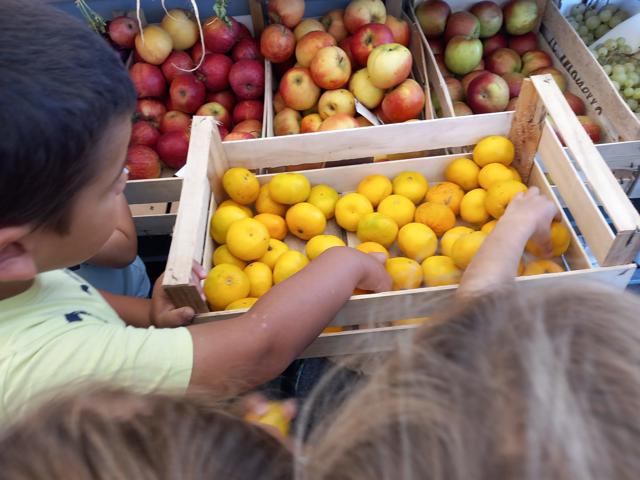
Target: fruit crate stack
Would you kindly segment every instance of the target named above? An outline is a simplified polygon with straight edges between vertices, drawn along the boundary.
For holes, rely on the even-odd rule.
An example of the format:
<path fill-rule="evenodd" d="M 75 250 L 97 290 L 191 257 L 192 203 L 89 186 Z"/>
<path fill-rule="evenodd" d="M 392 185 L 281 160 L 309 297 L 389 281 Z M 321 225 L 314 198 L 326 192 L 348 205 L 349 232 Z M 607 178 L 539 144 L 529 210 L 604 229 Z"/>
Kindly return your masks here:
<path fill-rule="evenodd" d="M 209 220 L 225 200 L 229 206 L 222 180 L 229 168 L 283 167 L 304 162 L 308 164 L 338 161 L 406 151 L 418 151 L 430 148 L 453 148 L 475 144 L 489 135 L 508 136 L 515 145 L 514 165 L 524 181 L 560 203 L 542 171 L 543 167 L 557 179 L 556 186 L 598 264 L 592 264 L 565 216 L 562 220 L 571 237 L 563 260 L 566 271 L 516 278 L 518 288 L 526 288 L 529 282 L 542 282 L 550 288 L 562 283 L 583 280 L 601 281 L 622 288 L 627 285 L 636 268 L 633 260 L 640 247 L 640 217 L 623 192 L 550 76 L 537 76 L 525 81 L 514 115 L 487 114 L 480 123 L 476 117 L 466 116 L 351 130 L 312 133 L 305 135 L 260 139 L 253 142 L 222 142 L 211 119 L 195 117 L 180 205 L 164 283 L 165 290 L 177 306 L 189 305 L 198 312 L 197 322 L 217 321 L 237 316 L 245 310 L 211 311 L 190 282 L 192 260 L 211 269 L 215 247 Z M 372 336 L 367 348 L 382 351 L 400 336 L 409 334 L 416 325 L 389 323 L 430 316 L 455 292 L 455 284 L 352 296 L 334 320 L 331 326 L 349 330 L 323 334 L 304 352 L 303 357 L 340 355 L 360 352 L 362 335 Z M 391 179 L 406 171 L 418 172 L 429 180 L 431 188 L 447 178 L 446 169 L 459 156 L 446 155 L 385 162 L 372 165 L 356 165 L 304 171 L 310 185 L 327 185 L 343 195 L 355 191 L 362 180 L 373 172 Z M 347 245 L 357 247 L 361 239 L 349 232 L 327 227 L 324 232 L 341 237 Z M 290 250 L 298 250 L 300 259 L 306 252 L 299 239 L 284 238 Z M 571 162 L 546 114 L 555 122 L 575 163 Z M 260 174 L 257 178 L 261 185 L 267 185 L 277 176 Z M 596 203 L 600 201 L 613 224 L 611 229 Z M 402 142 L 391 145 L 389 138 L 401 138 Z M 587 190 L 582 175 L 592 188 Z M 541 165 L 532 160 L 537 155 Z"/>

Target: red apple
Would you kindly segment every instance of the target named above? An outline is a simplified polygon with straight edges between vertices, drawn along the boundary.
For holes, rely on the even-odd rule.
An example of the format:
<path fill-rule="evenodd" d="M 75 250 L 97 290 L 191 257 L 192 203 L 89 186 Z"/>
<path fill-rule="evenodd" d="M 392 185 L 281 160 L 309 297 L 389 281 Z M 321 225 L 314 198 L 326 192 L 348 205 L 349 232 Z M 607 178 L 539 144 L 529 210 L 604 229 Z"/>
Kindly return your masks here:
<path fill-rule="evenodd" d="M 232 123 L 231 115 L 224 107 L 216 102 L 211 102 L 203 105 L 198 109 L 195 115 L 200 116 L 212 116 L 218 123 L 223 125 L 227 129 L 231 127 L 231 121 Z"/>
<path fill-rule="evenodd" d="M 160 158 L 167 166 L 174 169 L 178 169 L 184 166 L 187 158 L 189 143 L 189 137 L 186 132 L 172 131 L 164 134 L 160 137 L 157 143 L 157 151 Z"/>
<path fill-rule="evenodd" d="M 538 43 L 536 34 L 534 32 L 530 32 L 522 35 L 513 36 L 509 37 L 508 46 L 522 56 L 526 53 L 538 49 Z"/>
<path fill-rule="evenodd" d="M 260 38 L 260 52 L 265 58 L 274 63 L 282 63 L 288 60 L 294 53 L 296 41 L 293 32 L 283 25 L 275 24 L 265 28 Z"/>
<path fill-rule="evenodd" d="M 530 74 L 531 76 L 536 75 L 541 75 L 550 74 L 554 79 L 560 90 L 563 92 L 567 89 L 567 82 L 565 77 L 560 71 L 555 68 L 551 67 L 546 67 L 536 70 Z"/>
<path fill-rule="evenodd" d="M 190 128 L 191 122 L 191 117 L 183 112 L 177 111 L 168 111 L 163 117 L 160 123 L 160 132 L 165 133 L 172 131 L 186 131 Z"/>
<path fill-rule="evenodd" d="M 280 23 L 291 29 L 293 29 L 301 20 L 304 15 L 305 7 L 304 0 L 269 0 L 267 9 L 270 20 L 274 23 Z"/>
<path fill-rule="evenodd" d="M 578 116 L 585 115 L 586 111 L 585 105 L 583 101 L 577 96 L 570 92 L 566 91 L 564 93 L 565 98 L 569 104 L 573 112 Z"/>
<path fill-rule="evenodd" d="M 340 88 L 347 83 L 351 75 L 351 64 L 345 52 L 336 46 L 331 46 L 320 49 L 314 57 L 309 70 L 313 79 L 317 86 L 328 90 Z"/>
<path fill-rule="evenodd" d="M 160 135 L 159 130 L 148 121 L 141 120 L 136 122 L 132 126 L 132 130 L 129 145 L 143 145 L 154 148 Z"/>
<path fill-rule="evenodd" d="M 446 77 L 445 81 L 448 91 L 452 101 L 454 102 L 458 101 L 462 101 L 464 97 L 464 91 L 461 82 L 457 79 L 453 77 Z"/>
<path fill-rule="evenodd" d="M 384 4 L 381 0 L 352 0 L 345 9 L 343 20 L 348 31 L 352 34 L 362 26 L 371 23 L 384 23 L 386 19 L 386 8 Z"/>
<path fill-rule="evenodd" d="M 254 60 L 241 60 L 232 66 L 229 75 L 229 82 L 238 99 L 243 100 L 258 99 L 264 95 L 265 79 L 264 63 Z"/>
<path fill-rule="evenodd" d="M 486 57 L 486 69 L 498 75 L 504 75 L 505 73 L 520 72 L 522 65 L 522 61 L 519 55 L 513 50 L 506 48 L 499 48 Z"/>
<path fill-rule="evenodd" d="M 445 51 L 445 63 L 448 69 L 452 72 L 459 75 L 465 75 L 476 68 L 482 59 L 482 44 L 479 39 L 466 36 L 454 36 L 447 44 Z"/>
<path fill-rule="evenodd" d="M 245 38 L 240 40 L 239 40 L 237 44 L 233 47 L 231 55 L 234 61 L 237 62 L 243 59 L 262 60 L 263 58 L 260 52 L 260 47 L 256 39 L 250 38 Z"/>
<path fill-rule="evenodd" d="M 172 82 L 176 76 L 187 73 L 194 68 L 194 63 L 190 55 L 183 51 L 173 51 L 161 66 L 162 73 L 168 82 Z"/>
<path fill-rule="evenodd" d="M 522 35 L 532 31 L 536 26 L 538 19 L 538 7 L 535 0 L 511 0 L 503 7 L 504 23 L 506 31 L 511 35 Z"/>
<path fill-rule="evenodd" d="M 224 90 L 226 91 L 211 93 L 207 94 L 206 101 L 207 103 L 212 102 L 216 102 L 220 104 L 225 107 L 229 112 L 233 111 L 237 101 L 235 96 L 233 92 L 229 90 Z"/>
<path fill-rule="evenodd" d="M 351 46 L 351 41 L 353 37 L 349 36 L 340 41 L 338 45 L 347 55 L 351 63 L 355 66 L 355 58 L 354 58 Z"/>
<path fill-rule="evenodd" d="M 350 115 L 346 113 L 338 113 L 327 118 L 323 120 L 317 131 L 319 132 L 335 130 L 339 130 L 355 128 L 359 127 L 359 125 L 355 118 Z"/>
<path fill-rule="evenodd" d="M 442 39 L 440 38 L 431 38 L 427 40 L 427 42 L 432 51 L 433 55 L 443 54 L 444 52 L 444 44 Z"/>
<path fill-rule="evenodd" d="M 242 132 L 249 133 L 255 138 L 260 138 L 262 134 L 262 122 L 257 120 L 249 119 L 250 120 L 245 120 L 239 123 L 234 127 L 233 132 Z"/>
<path fill-rule="evenodd" d="M 163 29 L 158 25 L 149 25 L 136 35 L 134 42 L 136 51 L 145 62 L 155 65 L 160 65 L 164 62 L 171 52 L 173 48 L 173 41 L 171 36 Z"/>
<path fill-rule="evenodd" d="M 353 35 L 351 42 L 351 48 L 353 56 L 357 65 L 362 66 L 366 66 L 369 55 L 374 48 L 380 45 L 394 43 L 394 39 L 392 31 L 386 25 L 377 23 L 372 23 L 360 27 Z"/>
<path fill-rule="evenodd" d="M 474 39 L 478 39 L 480 34 L 480 24 L 477 18 L 472 14 L 466 11 L 458 11 L 449 16 L 444 34 L 444 40 L 447 44 L 454 36 L 463 36 L 470 37 Z"/>
<path fill-rule="evenodd" d="M 191 56 L 193 60 L 194 64 L 199 64 L 202 56 L 202 44 L 198 41 L 194 46 L 191 51 Z M 208 48 L 205 48 L 205 54 L 208 54 L 212 53 Z"/>
<path fill-rule="evenodd" d="M 505 111 L 515 111 L 517 106 L 518 97 L 514 97 L 510 99 L 505 109 Z"/>
<path fill-rule="evenodd" d="M 321 22 L 325 28 L 326 31 L 335 38 L 337 42 L 340 42 L 346 38 L 349 34 L 344 24 L 344 10 L 340 9 L 335 9 L 330 11 L 321 18 Z"/>
<path fill-rule="evenodd" d="M 207 89 L 212 92 L 218 92 L 229 88 L 229 79 L 230 71 L 233 65 L 233 61 L 228 56 L 218 53 L 206 54 L 202 64 L 198 70 L 198 78 L 203 81 Z"/>
<path fill-rule="evenodd" d="M 233 122 L 237 124 L 243 121 L 252 119 L 255 120 L 262 121 L 264 108 L 263 100 L 243 100 L 237 104 L 233 110 Z"/>
<path fill-rule="evenodd" d="M 170 94 L 172 109 L 181 111 L 187 113 L 193 113 L 201 106 L 204 101 L 206 93 L 205 85 L 192 74 L 185 74 L 177 77 L 171 82 L 170 89 Z"/>
<path fill-rule="evenodd" d="M 451 10 L 447 2 L 440 0 L 433 0 L 418 4 L 415 11 L 416 16 L 421 27 L 427 38 L 434 38 L 438 37 L 444 33 L 448 19 L 451 13 Z"/>
<path fill-rule="evenodd" d="M 295 48 L 295 54 L 297 62 L 300 66 L 308 68 L 316 53 L 322 48 L 336 45 L 336 39 L 329 34 L 323 31 L 313 31 L 308 33 L 299 40 Z"/>
<path fill-rule="evenodd" d="M 534 50 L 526 53 L 522 56 L 522 60 L 523 64 L 522 71 L 523 75 L 528 76 L 534 71 L 542 68 L 551 67 L 553 64 L 551 57 L 547 53 L 542 51 Z"/>
<path fill-rule="evenodd" d="M 402 20 L 388 14 L 386 19 L 385 24 L 392 32 L 395 43 L 399 43 L 403 45 L 408 47 L 410 41 L 411 35 L 411 31 L 408 22 L 404 20 Z"/>
<path fill-rule="evenodd" d="M 108 34 L 112 42 L 118 46 L 125 49 L 133 49 L 135 38 L 139 31 L 138 23 L 134 19 L 124 16 L 115 17 L 109 24 L 108 29 Z"/>
<path fill-rule="evenodd" d="M 522 83 L 525 77 L 521 73 L 515 72 L 509 72 L 502 75 L 502 77 L 506 82 L 508 86 L 509 90 L 510 98 L 518 97 L 521 89 Z"/>
<path fill-rule="evenodd" d="M 483 73 L 487 72 L 485 71 L 479 70 L 477 71 L 473 71 L 464 76 L 461 82 L 465 96 L 467 95 L 468 87 L 472 80 Z"/>
<path fill-rule="evenodd" d="M 282 77 L 279 87 L 279 91 L 287 106 L 296 110 L 303 111 L 313 107 L 317 103 L 320 93 L 320 88 L 314 83 L 309 69 L 302 67 L 296 67 L 291 69 Z"/>
<path fill-rule="evenodd" d="M 484 0 L 475 4 L 470 8 L 470 12 L 477 17 L 480 24 L 480 38 L 487 38 L 496 34 L 502 26 L 503 20 L 503 13 L 500 7 L 492 1 Z"/>
<path fill-rule="evenodd" d="M 407 79 L 411 71 L 413 61 L 411 53 L 408 48 L 396 43 L 387 44 L 381 45 L 373 49 L 367 61 L 367 70 L 372 84 L 377 88 L 384 89 L 395 87 Z"/>
<path fill-rule="evenodd" d="M 301 132 L 301 116 L 299 112 L 289 107 L 286 107 L 274 116 L 274 132 L 275 136 L 280 136 L 298 134 Z"/>
<path fill-rule="evenodd" d="M 238 41 L 239 41 L 246 38 L 253 38 L 253 36 L 251 32 L 248 27 L 244 24 L 240 22 L 238 22 L 238 29 L 239 27 L 238 36 Z"/>
<path fill-rule="evenodd" d="M 378 118 L 383 124 L 388 124 L 393 122 L 387 117 L 382 108 L 382 105 L 379 105 L 374 111 L 375 114 Z"/>
<path fill-rule="evenodd" d="M 509 88 L 505 80 L 493 73 L 489 72 L 485 72 L 473 79 L 467 89 L 467 102 L 474 113 L 491 113 L 504 111 L 509 101 Z"/>
<path fill-rule="evenodd" d="M 129 73 L 139 98 L 150 97 L 161 97 L 165 95 L 166 91 L 166 82 L 161 70 L 159 67 L 146 63 L 140 62 L 133 65 L 130 70 Z"/>
<path fill-rule="evenodd" d="M 235 44 L 238 40 L 240 29 L 238 22 L 230 16 L 228 18 L 231 23 L 231 27 L 221 19 L 217 17 L 210 17 L 205 20 L 202 25 L 205 45 L 207 49 L 214 53 L 227 53 Z"/>
<path fill-rule="evenodd" d="M 157 100 L 147 99 L 137 100 L 134 118 L 139 119 L 147 120 L 159 125 L 167 110 L 164 104 Z"/>
<path fill-rule="evenodd" d="M 485 63 L 484 59 L 481 59 L 477 66 L 471 71 L 476 71 L 485 70 Z"/>
<path fill-rule="evenodd" d="M 154 178 L 160 177 L 161 171 L 161 166 L 159 156 L 152 148 L 142 145 L 134 145 L 129 147 L 127 151 L 126 164 L 129 171 L 129 180 L 134 180 Z"/>
<path fill-rule="evenodd" d="M 473 112 L 466 103 L 460 101 L 457 101 L 453 102 L 453 109 L 455 116 L 462 116 L 471 115 L 474 113 Z"/>
<path fill-rule="evenodd" d="M 507 39 L 504 34 L 498 33 L 490 37 L 483 39 L 483 54 L 485 57 L 487 56 L 499 48 L 507 48 Z"/>
<path fill-rule="evenodd" d="M 225 138 L 229 133 L 229 131 L 224 125 L 220 124 L 218 125 L 217 125 L 220 137 L 223 138 Z"/>
<path fill-rule="evenodd" d="M 392 122 L 396 123 L 419 118 L 424 108 L 425 102 L 425 97 L 424 90 L 414 79 L 407 79 L 385 95 L 381 107 L 386 117 Z"/>
<path fill-rule="evenodd" d="M 598 143 L 601 141 L 602 133 L 600 125 L 598 124 L 588 116 L 579 115 L 577 117 L 580 122 L 591 139 L 593 143 Z"/>
<path fill-rule="evenodd" d="M 232 132 L 227 134 L 227 135 L 223 137 L 223 141 L 231 141 L 246 140 L 250 140 L 256 138 L 252 134 L 244 132 Z"/>
<path fill-rule="evenodd" d="M 277 91 L 273 97 L 273 108 L 276 114 L 283 110 L 283 109 L 287 107 L 286 103 L 283 98 L 279 91 Z"/>

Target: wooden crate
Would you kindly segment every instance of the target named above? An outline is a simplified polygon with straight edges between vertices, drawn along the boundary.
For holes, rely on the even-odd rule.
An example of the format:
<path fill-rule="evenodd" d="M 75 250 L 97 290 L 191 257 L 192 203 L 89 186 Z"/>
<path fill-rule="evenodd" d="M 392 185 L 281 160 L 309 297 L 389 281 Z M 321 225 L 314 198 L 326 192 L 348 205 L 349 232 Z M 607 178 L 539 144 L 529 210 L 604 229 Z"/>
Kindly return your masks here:
<path fill-rule="evenodd" d="M 543 283 L 549 287 L 578 280 L 596 280 L 620 287 L 627 285 L 636 268 L 633 259 L 640 246 L 640 218 L 570 109 L 551 77 L 547 75 L 526 80 L 516 114 L 486 114 L 480 123 L 475 116 L 442 119 L 333 132 L 320 132 L 302 136 L 269 138 L 251 143 L 222 143 L 210 119 L 198 117 L 195 121 L 175 231 L 163 287 L 177 306 L 190 305 L 198 312 L 197 322 L 226 320 L 243 312 L 209 312 L 193 285 L 189 285 L 191 264 L 194 259 L 209 269 L 214 245 L 208 234 L 209 217 L 224 197 L 220 178 L 228 168 L 238 166 L 254 169 L 260 166 L 278 166 L 302 163 L 332 162 L 384 153 L 464 146 L 477 143 L 483 137 L 494 134 L 509 135 L 516 145 L 516 166 L 529 185 L 535 185 L 558 202 L 540 166 L 532 160 L 536 154 L 554 179 L 558 190 L 574 218 L 580 231 L 598 262 L 598 266 L 592 266 L 573 230 L 571 247 L 564 258 L 571 271 L 516 279 L 519 285 Z M 362 335 L 373 336 L 366 349 L 382 350 L 416 327 L 411 325 L 374 327 L 391 321 L 427 316 L 454 293 L 456 286 L 446 286 L 355 296 L 347 302 L 331 324 L 337 326 L 365 326 L 369 328 L 321 335 L 302 356 L 323 356 L 362 352 Z M 432 183 L 443 180 L 446 166 L 453 156 L 449 155 L 382 163 L 305 171 L 312 184 L 328 183 L 341 192 L 353 191 L 366 174 L 377 173 L 391 177 L 405 170 L 420 170 Z M 555 120 L 576 164 L 571 162 L 546 118 L 547 113 Z M 613 223 L 615 230 L 610 227 L 596 204 L 600 201 Z M 592 187 L 593 197 L 579 176 L 584 176 Z M 261 183 L 269 182 L 271 175 L 258 176 Z"/>

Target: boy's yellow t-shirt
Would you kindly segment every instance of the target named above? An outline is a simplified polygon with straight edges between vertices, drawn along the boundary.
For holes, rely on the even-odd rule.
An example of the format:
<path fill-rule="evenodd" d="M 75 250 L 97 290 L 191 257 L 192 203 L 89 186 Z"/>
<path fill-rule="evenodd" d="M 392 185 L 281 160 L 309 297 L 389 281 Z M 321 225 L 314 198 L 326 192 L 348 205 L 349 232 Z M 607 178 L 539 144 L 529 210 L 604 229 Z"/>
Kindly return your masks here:
<path fill-rule="evenodd" d="M 134 389 L 141 392 L 157 391 L 185 392 L 189 382 L 193 363 L 193 342 L 187 328 L 164 329 L 131 327 L 125 324 L 97 291 L 81 278 L 67 270 L 57 270 L 38 275 L 32 287 L 19 295 L 0 301 L 0 423 L 21 413 L 41 396 L 68 384 L 77 385 L 83 382 L 101 382 Z"/>

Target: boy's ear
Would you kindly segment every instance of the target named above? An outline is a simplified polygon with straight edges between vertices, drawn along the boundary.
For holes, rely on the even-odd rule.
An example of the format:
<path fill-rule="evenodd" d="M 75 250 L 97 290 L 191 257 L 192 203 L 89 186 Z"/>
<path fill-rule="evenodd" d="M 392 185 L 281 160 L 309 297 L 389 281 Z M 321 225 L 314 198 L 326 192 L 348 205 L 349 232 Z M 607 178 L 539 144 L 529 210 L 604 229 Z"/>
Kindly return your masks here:
<path fill-rule="evenodd" d="M 17 226 L 15 227 L 0 227 L 0 282 L 10 282 L 32 280 L 37 274 L 37 268 L 34 259 L 29 251 L 25 249 L 22 243 L 23 239 L 30 233 L 30 228 L 26 226 Z"/>

